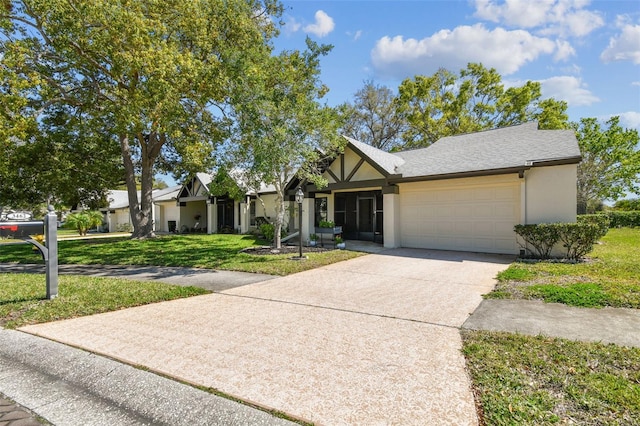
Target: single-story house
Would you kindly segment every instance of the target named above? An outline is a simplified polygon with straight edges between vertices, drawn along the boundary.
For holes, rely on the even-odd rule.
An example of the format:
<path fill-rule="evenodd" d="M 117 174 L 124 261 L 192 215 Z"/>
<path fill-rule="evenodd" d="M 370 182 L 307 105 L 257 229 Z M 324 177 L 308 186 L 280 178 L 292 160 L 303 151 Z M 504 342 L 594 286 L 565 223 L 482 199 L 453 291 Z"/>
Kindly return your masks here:
<path fill-rule="evenodd" d="M 426 148 L 389 153 L 349 138 L 345 151 L 325 167 L 323 175 L 330 183 L 324 188 L 316 188 L 312 185 L 305 185 L 304 190 L 306 197 L 303 203 L 303 239 L 312 232 L 320 218 L 326 218 L 342 226 L 345 239 L 368 240 L 383 243 L 385 247 L 405 247 L 516 254 L 521 250 L 513 230 L 515 225 L 554 222 L 575 222 L 577 166 L 581 157 L 575 134 L 570 130 L 539 130 L 536 122 L 504 128 L 443 138 Z"/>
<path fill-rule="evenodd" d="M 536 122 L 503 128 L 443 138 L 426 148 L 389 153 L 350 138 L 343 153 L 324 165 L 323 174 L 329 185 L 322 188 L 294 179 L 287 186 L 288 217 L 285 228 L 292 232 L 298 231 L 298 210 L 294 200 L 296 189 L 301 186 L 305 195 L 302 206 L 302 239 L 306 242 L 321 220 L 329 220 L 342 227 L 344 239 L 374 241 L 390 248 L 403 247 L 517 254 L 521 249 L 513 229 L 515 225 L 555 222 L 575 222 L 577 167 L 581 157 L 575 134 L 570 130 L 539 130 Z M 236 232 L 245 233 L 255 228 L 261 217 L 269 221 L 275 216 L 275 193 L 272 188 L 264 187 L 248 193 L 240 200 L 210 194 L 209 188 L 213 175 L 198 173 L 182 185 L 164 193 L 154 193 L 154 221 L 156 231 Z"/>
<path fill-rule="evenodd" d="M 250 190 L 240 199 L 235 199 L 228 195 L 212 195 L 208 186 L 213 181 L 214 175 L 203 173 L 198 173 L 186 182 L 177 194 L 176 201 L 180 208 L 180 225 L 177 229 L 185 231 L 190 230 L 212 233 L 234 232 L 239 233 L 246 233 L 258 227 L 260 217 L 266 221 L 272 221 L 276 214 L 276 198 L 275 191 L 272 187 L 264 185 L 254 191 Z M 291 218 L 287 217 L 283 228 L 288 229 Z"/>
<path fill-rule="evenodd" d="M 131 221 L 128 196 L 127 190 L 110 190 L 107 195 L 108 207 L 100 209 L 104 215 L 104 220 L 107 226 L 108 232 L 127 231 L 131 231 L 133 228 Z M 152 211 L 152 218 L 154 222 L 154 231 L 169 231 L 167 226 L 161 226 L 172 220 L 179 221 L 180 209 L 176 205 L 176 198 L 178 191 L 182 188 L 181 184 L 163 189 L 157 189 L 152 192 L 152 196 L 154 207 Z M 138 191 L 138 200 L 140 197 L 140 191 Z"/>

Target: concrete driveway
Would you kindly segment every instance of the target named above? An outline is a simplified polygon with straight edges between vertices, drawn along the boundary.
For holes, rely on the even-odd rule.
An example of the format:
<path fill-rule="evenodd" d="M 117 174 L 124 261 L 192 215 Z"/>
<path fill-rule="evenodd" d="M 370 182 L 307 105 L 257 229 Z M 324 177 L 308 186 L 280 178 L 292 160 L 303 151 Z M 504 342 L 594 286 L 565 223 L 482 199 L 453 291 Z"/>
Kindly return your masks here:
<path fill-rule="evenodd" d="M 474 402 L 460 349 L 459 328 L 481 301 L 481 295 L 491 290 L 496 274 L 507 267 L 513 258 L 507 256 L 421 250 L 398 249 L 370 255 L 294 275 L 226 290 L 219 293 L 145 306 L 99 315 L 27 327 L 22 330 L 105 355 L 195 384 L 212 388 L 256 405 L 284 412 L 294 417 L 319 424 L 419 425 L 430 424 L 477 425 Z"/>

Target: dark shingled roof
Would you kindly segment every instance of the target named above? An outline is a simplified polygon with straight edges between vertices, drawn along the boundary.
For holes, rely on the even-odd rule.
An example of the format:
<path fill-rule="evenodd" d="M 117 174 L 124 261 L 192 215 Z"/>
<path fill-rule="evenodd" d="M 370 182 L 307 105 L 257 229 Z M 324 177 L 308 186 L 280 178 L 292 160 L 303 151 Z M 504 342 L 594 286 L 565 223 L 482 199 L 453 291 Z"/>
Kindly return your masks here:
<path fill-rule="evenodd" d="M 524 169 L 539 163 L 577 163 L 580 159 L 580 153 L 576 137 L 572 130 L 539 130 L 536 122 L 492 130 L 443 138 L 426 148 L 400 152 L 392 154 L 405 161 L 395 168 L 395 174 L 401 174 L 403 178 L 431 177 L 440 175 L 463 174 L 504 169 Z M 369 155 L 372 160 L 376 156 Z"/>

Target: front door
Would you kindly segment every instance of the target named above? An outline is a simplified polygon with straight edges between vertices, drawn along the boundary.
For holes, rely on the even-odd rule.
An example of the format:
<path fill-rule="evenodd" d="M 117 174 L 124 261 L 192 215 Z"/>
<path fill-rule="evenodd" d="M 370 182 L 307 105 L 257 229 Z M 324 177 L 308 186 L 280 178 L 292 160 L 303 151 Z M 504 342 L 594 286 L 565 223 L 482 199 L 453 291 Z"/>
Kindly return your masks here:
<path fill-rule="evenodd" d="M 357 208 L 357 219 L 358 239 L 363 240 L 373 241 L 374 237 L 374 197 L 358 197 Z"/>
<path fill-rule="evenodd" d="M 231 199 L 227 199 L 223 200 L 219 199 L 217 203 L 218 233 L 232 233 L 234 229 L 234 201 Z"/>
<path fill-rule="evenodd" d="M 343 235 L 345 239 L 374 241 L 381 242 L 382 230 L 382 196 L 381 191 L 368 191 L 366 192 L 336 193 L 334 197 L 335 201 L 335 207 L 334 216 L 336 225 L 343 227 Z"/>

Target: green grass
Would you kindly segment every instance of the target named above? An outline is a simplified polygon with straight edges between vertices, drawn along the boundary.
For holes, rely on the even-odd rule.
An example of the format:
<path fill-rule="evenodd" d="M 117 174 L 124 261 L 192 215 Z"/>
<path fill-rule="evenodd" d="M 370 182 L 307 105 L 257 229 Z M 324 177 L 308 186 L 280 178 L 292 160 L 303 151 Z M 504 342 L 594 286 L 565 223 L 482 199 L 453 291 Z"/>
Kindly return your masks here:
<path fill-rule="evenodd" d="M 362 255 L 362 253 L 340 250 L 334 250 L 318 253 L 308 253 L 309 260 L 303 261 L 291 261 L 291 255 L 253 255 L 240 252 L 245 248 L 266 243 L 250 235 L 217 235 L 169 235 L 147 240 L 133 240 L 124 237 L 114 238 L 100 238 L 81 240 L 59 241 L 59 264 L 152 265 L 159 266 L 177 266 L 240 271 L 278 275 L 285 275 L 322 266 Z M 40 256 L 32 251 L 30 245 L 11 244 L 13 245 L 0 245 L 0 262 L 42 263 Z"/>
<path fill-rule="evenodd" d="M 535 263 L 517 262 L 498 275 L 498 284 L 493 292 L 487 295 L 488 298 L 535 299 L 584 307 L 623 307 L 640 309 L 640 229 L 634 228 L 609 229 L 607 234 L 589 255 L 589 259 L 585 262 L 575 264 L 552 262 L 539 262 Z"/>
<path fill-rule="evenodd" d="M 58 297 L 52 300 L 46 300 L 45 274 L 26 274 L 0 273 L 0 327 L 13 328 L 28 324 L 40 323 L 89 315 L 152 303 L 208 293 L 208 291 L 200 288 L 175 286 L 157 282 L 143 282 L 121 279 L 59 275 Z"/>
<path fill-rule="evenodd" d="M 576 342 L 554 338 L 525 336 L 505 333 L 463 331 L 463 351 L 467 360 L 467 367 L 473 380 L 476 397 L 485 425 L 544 425 L 549 424 L 628 425 L 637 424 L 640 417 L 640 349 L 593 343 Z"/>

